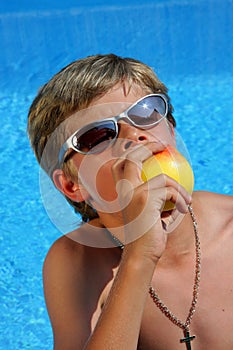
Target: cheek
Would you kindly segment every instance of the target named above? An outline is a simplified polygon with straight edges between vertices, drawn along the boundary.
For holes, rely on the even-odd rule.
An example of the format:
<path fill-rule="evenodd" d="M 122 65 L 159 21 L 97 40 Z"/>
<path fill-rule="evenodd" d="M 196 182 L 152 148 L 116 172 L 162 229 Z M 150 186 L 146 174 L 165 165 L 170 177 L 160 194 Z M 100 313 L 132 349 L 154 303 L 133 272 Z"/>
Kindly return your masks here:
<path fill-rule="evenodd" d="M 107 162 L 109 163 L 104 164 L 99 170 L 96 176 L 96 188 L 100 197 L 104 200 L 107 201 L 112 201 L 116 199 L 117 198 L 117 194 L 115 188 L 115 182 L 112 175 L 111 166 L 112 162 Z"/>
<path fill-rule="evenodd" d="M 153 128 L 149 130 L 154 137 L 159 140 L 163 143 L 170 144 L 170 145 L 175 147 L 176 142 L 173 128 L 166 122 L 168 121 L 163 120 L 163 121 Z"/>
<path fill-rule="evenodd" d="M 78 166 L 78 170 L 80 183 L 84 189 L 88 192 L 93 201 L 100 203 L 102 199 L 102 201 L 111 202 L 117 199 L 117 194 L 115 188 L 115 182 L 113 178 L 112 171 L 112 165 L 115 161 L 111 154 L 105 154 L 99 155 L 95 155 L 86 157 L 82 157 L 78 164 L 76 159 L 76 165 Z"/>

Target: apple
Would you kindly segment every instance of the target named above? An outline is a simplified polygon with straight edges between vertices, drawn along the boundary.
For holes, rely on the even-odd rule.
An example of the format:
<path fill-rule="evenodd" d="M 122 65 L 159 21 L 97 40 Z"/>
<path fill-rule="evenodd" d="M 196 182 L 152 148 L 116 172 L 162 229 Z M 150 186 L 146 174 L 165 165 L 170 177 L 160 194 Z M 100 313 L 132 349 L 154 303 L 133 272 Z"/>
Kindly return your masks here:
<path fill-rule="evenodd" d="M 194 175 L 191 167 L 189 163 L 185 157 L 175 148 L 169 145 L 167 148 L 160 152 L 155 154 L 142 163 L 142 172 L 141 176 L 143 181 L 145 182 L 156 176 L 161 174 L 165 174 L 177 181 L 180 185 L 184 187 L 189 194 L 193 194 L 192 193 L 194 186 Z M 166 201 L 163 211 L 167 211 L 172 210 L 176 205 L 170 201 Z"/>

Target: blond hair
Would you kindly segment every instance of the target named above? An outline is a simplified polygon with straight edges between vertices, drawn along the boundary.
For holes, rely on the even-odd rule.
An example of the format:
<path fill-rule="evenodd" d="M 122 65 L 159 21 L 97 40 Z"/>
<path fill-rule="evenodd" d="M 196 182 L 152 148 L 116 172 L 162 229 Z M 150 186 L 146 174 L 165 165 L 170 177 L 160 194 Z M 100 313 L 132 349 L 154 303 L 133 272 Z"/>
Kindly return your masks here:
<path fill-rule="evenodd" d="M 166 87 L 158 78 L 151 68 L 147 65 L 137 60 L 130 58 L 124 58 L 111 54 L 91 56 L 78 60 L 70 64 L 53 76 L 51 80 L 40 89 L 30 108 L 28 116 L 28 132 L 31 144 L 39 163 L 41 162 L 42 156 L 47 143 L 50 137 L 57 127 L 65 120 L 74 113 L 88 107 L 93 100 L 103 95 L 117 84 L 127 82 L 129 89 L 133 84 L 137 84 L 144 91 L 150 93 L 155 93 L 160 92 L 167 96 L 169 104 L 168 120 L 175 126 L 175 121 L 172 115 L 172 108 Z M 67 199 L 74 208 L 81 214 L 84 221 L 89 220 L 97 216 L 96 212 L 85 203 L 76 203 Z M 67 176 L 73 177 L 74 170 L 70 161 L 63 165 L 63 169 Z"/>

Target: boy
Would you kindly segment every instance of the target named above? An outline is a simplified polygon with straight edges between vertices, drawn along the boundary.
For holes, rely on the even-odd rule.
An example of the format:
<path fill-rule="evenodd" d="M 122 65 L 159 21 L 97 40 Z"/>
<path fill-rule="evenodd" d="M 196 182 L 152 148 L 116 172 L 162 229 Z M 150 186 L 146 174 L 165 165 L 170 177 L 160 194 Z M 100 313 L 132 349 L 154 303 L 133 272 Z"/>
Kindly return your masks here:
<path fill-rule="evenodd" d="M 84 224 L 69 235 L 63 236 L 54 243 L 45 260 L 43 272 L 45 297 L 54 335 L 54 349 L 111 349 L 176 350 L 180 349 L 217 350 L 233 350 L 232 326 L 233 322 L 233 278 L 231 273 L 233 240 L 233 197 L 203 192 L 197 192 L 191 197 L 178 183 L 167 176 L 157 176 L 145 183 L 141 179 L 141 164 L 153 154 L 160 152 L 168 145 L 175 145 L 174 136 L 175 123 L 167 89 L 150 68 L 137 60 L 122 58 L 111 54 L 92 56 L 72 63 L 56 75 L 40 90 L 29 111 L 28 129 L 32 146 L 39 162 L 53 180 L 55 185 L 82 216 Z M 175 209 L 163 212 L 165 201 L 173 201 Z M 149 107 L 154 111 L 145 118 L 144 106 Z"/>

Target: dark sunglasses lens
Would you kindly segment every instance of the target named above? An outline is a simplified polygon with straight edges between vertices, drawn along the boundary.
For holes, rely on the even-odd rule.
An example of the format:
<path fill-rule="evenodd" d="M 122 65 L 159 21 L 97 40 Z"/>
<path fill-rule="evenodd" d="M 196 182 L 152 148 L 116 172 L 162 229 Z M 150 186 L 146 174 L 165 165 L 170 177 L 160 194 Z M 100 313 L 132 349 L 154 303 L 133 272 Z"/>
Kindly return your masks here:
<path fill-rule="evenodd" d="M 145 98 L 140 101 L 128 111 L 128 117 L 137 125 L 150 125 L 154 124 L 159 121 L 166 115 L 167 109 L 166 101 L 160 96 L 150 96 Z"/>
<path fill-rule="evenodd" d="M 109 144 L 110 143 L 106 141 L 111 141 L 116 138 L 116 127 L 114 122 L 112 121 L 103 121 L 105 122 L 96 123 L 96 125 L 87 130 L 83 133 L 80 135 L 75 135 L 72 141 L 75 148 L 80 151 L 86 153 L 90 152 L 91 153 L 99 152 L 103 151 L 103 149 L 107 148 Z"/>

